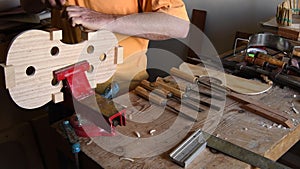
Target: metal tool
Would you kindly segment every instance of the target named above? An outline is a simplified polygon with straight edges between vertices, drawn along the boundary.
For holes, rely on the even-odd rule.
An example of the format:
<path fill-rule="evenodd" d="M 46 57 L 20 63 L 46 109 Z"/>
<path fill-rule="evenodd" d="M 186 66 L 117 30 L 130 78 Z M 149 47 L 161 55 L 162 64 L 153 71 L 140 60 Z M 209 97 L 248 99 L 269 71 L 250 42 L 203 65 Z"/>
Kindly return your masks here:
<path fill-rule="evenodd" d="M 267 47 L 276 50 L 290 54 L 293 50 L 294 47 L 293 46 L 288 40 L 277 35 L 270 33 L 259 33 L 251 36 L 249 38 L 248 48 L 255 47 Z"/>
<path fill-rule="evenodd" d="M 225 98 L 219 95 L 210 93 L 211 92 L 205 92 L 200 90 L 192 89 L 190 90 L 193 92 L 197 92 L 201 95 L 205 96 L 209 98 L 215 99 L 220 101 L 224 101 L 225 99 Z"/>
<path fill-rule="evenodd" d="M 163 97 L 168 99 L 172 99 L 180 103 L 185 106 L 197 111 L 201 112 L 204 111 L 203 109 L 198 106 L 194 105 L 189 102 L 190 100 L 196 102 L 198 105 L 199 103 L 197 99 L 197 101 L 189 99 L 189 97 L 183 92 L 178 89 L 174 88 L 173 87 L 166 84 L 163 84 L 159 82 L 151 83 L 145 80 L 144 79 L 141 83 L 141 86 L 148 90 L 157 94 Z M 203 101 L 200 103 L 204 104 L 206 103 L 206 107 L 207 106 L 211 105 L 207 102 L 203 103 Z"/>
<path fill-rule="evenodd" d="M 282 164 L 276 162 L 239 146 L 227 141 L 205 132 L 198 129 L 185 141 L 177 148 L 170 154 L 171 159 L 178 164 L 183 167 L 184 167 L 188 164 L 200 153 L 203 148 L 202 146 L 206 144 L 208 147 L 223 153 L 244 162 L 256 167 L 263 169 L 290 169 L 290 168 Z"/>
<path fill-rule="evenodd" d="M 232 92 L 231 93 L 229 89 L 228 92 L 225 87 L 221 86 L 214 86 L 219 89 L 221 90 L 219 91 L 226 91 L 227 96 L 242 102 L 246 103 L 246 104 L 242 106 L 244 108 L 251 112 L 259 115 L 270 120 L 283 125 L 283 126 L 291 128 L 294 126 L 289 119 L 285 117 L 279 112 L 267 106 L 252 99 L 245 97 L 241 95 L 238 95 Z M 198 78 L 192 75 L 190 75 L 175 68 L 173 68 L 173 75 L 179 76 L 178 77 L 188 81 L 191 82 L 197 83 L 199 81 Z"/>
<path fill-rule="evenodd" d="M 205 138 L 207 142 L 207 146 L 223 153 L 230 156 L 247 163 L 253 166 L 258 167 L 262 169 L 290 169 L 290 168 L 282 164 L 276 162 L 260 155 L 248 150 L 241 147 L 232 143 L 217 137 L 209 134 L 205 132 L 203 132 L 204 138 Z"/>
<path fill-rule="evenodd" d="M 95 93 L 93 89 L 90 86 L 86 76 L 84 72 L 90 70 L 90 66 L 87 61 L 83 61 L 76 64 L 70 65 L 66 67 L 57 70 L 53 72 L 55 80 L 60 81 L 65 81 L 65 86 L 68 90 L 72 94 L 73 100 L 72 100 L 75 111 L 79 114 L 80 118 L 86 119 L 94 124 L 89 123 L 88 126 L 84 126 L 74 125 L 77 132 L 80 133 L 80 136 L 92 136 L 109 135 L 114 135 L 114 127 L 117 125 L 125 125 L 125 108 L 120 106 L 117 108 L 115 108 L 116 104 L 114 104 L 110 101 L 106 99 Z M 89 133 L 88 129 L 94 129 L 98 131 L 98 134 L 93 132 Z M 73 120 L 71 124 L 77 124 Z"/>
<path fill-rule="evenodd" d="M 147 100 L 156 104 L 160 106 L 166 106 L 166 108 L 167 108 L 178 114 L 178 115 L 183 117 L 189 120 L 193 121 L 197 121 L 197 119 L 175 108 L 174 108 L 166 98 L 163 98 L 159 96 L 156 94 L 152 93 L 144 88 L 140 86 L 137 86 L 135 89 L 135 93 L 140 96 Z"/>
<path fill-rule="evenodd" d="M 63 133 L 67 139 L 69 143 L 72 147 L 72 153 L 74 153 L 75 159 L 76 168 L 78 169 L 80 168 L 79 165 L 78 153 L 80 152 L 80 146 L 79 139 L 74 130 L 70 124 L 71 123 L 67 120 L 62 122 Z"/>
<path fill-rule="evenodd" d="M 201 130 L 198 130 L 195 132 L 188 138 L 182 143 L 173 151 L 169 154 L 170 159 L 182 167 L 187 167 L 206 147 L 207 143 L 204 138 Z"/>
<path fill-rule="evenodd" d="M 272 56 L 258 52 L 257 54 L 251 55 L 247 54 L 244 59 L 247 63 L 248 63 L 262 67 L 264 69 L 269 69 L 274 70 L 280 68 L 278 69 L 282 69 L 283 73 L 285 71 L 291 71 L 286 74 L 288 74 L 293 73 L 297 75 L 300 75 L 300 69 L 298 68 L 298 64 L 296 61 L 296 66 L 290 65 L 289 64 L 285 62 L 272 57 Z"/>
<path fill-rule="evenodd" d="M 171 75 L 173 75 L 189 82 L 192 83 L 199 85 L 202 85 L 206 87 L 210 88 L 210 89 L 222 94 L 223 95 L 227 92 L 227 88 L 223 86 L 221 85 L 223 84 L 219 84 L 211 82 L 210 83 L 205 81 L 201 80 L 201 77 L 193 76 L 190 75 L 178 69 L 173 67 L 170 71 Z"/>
<path fill-rule="evenodd" d="M 197 104 L 201 104 L 208 107 L 218 111 L 220 110 L 220 107 L 212 104 L 206 101 L 191 97 L 189 95 L 186 91 L 181 91 L 179 86 L 178 88 L 176 84 L 173 84 L 169 81 L 159 77 L 156 80 L 157 86 L 160 87 L 161 87 L 166 90 L 171 92 L 171 98 L 173 98 L 184 103 L 189 103 L 189 101 L 191 101 Z M 188 90 L 192 90 L 190 89 L 185 89 Z M 200 109 L 203 111 L 205 110 Z"/>

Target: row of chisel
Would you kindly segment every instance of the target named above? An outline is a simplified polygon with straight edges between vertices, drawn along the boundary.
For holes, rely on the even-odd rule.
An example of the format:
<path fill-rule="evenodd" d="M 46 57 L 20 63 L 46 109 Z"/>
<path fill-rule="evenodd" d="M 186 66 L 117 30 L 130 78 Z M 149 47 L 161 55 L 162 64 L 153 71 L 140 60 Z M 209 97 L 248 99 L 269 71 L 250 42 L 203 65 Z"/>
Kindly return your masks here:
<path fill-rule="evenodd" d="M 214 99 L 222 101 L 225 99 L 221 95 L 213 94 L 209 91 L 199 90 L 199 88 L 196 90 L 185 84 L 178 83 L 172 79 L 158 77 L 155 82 L 150 82 L 144 79 L 137 88 L 136 86 L 135 92 L 136 94 L 153 103 L 162 106 L 166 106 L 170 110 L 192 121 L 197 121 L 197 119 L 175 108 L 170 102 L 176 102 L 186 107 L 198 112 L 202 112 L 210 108 L 218 112 L 221 108 L 219 106 L 211 104 L 211 99 Z M 208 99 L 200 99 L 203 97 Z M 193 97 L 193 95 L 196 96 L 198 97 Z"/>

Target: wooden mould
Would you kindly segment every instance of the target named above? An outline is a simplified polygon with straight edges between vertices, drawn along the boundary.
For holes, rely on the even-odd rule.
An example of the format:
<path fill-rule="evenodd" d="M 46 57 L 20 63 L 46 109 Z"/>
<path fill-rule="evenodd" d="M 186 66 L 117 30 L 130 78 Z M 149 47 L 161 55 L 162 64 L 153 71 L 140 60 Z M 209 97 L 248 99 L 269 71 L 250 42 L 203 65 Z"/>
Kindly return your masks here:
<path fill-rule="evenodd" d="M 32 109 L 40 107 L 52 100 L 59 102 L 63 100 L 63 93 L 60 92 L 63 86 L 62 82 L 56 82 L 53 78 L 53 71 L 85 60 L 89 63 L 91 68 L 86 74 L 91 87 L 95 88 L 97 83 L 102 83 L 106 81 L 115 73 L 117 65 L 123 62 L 123 54 L 122 47 L 118 47 L 118 42 L 113 33 L 103 30 L 86 33 L 85 40 L 82 42 L 75 44 L 66 44 L 61 42 L 62 36 L 62 30 L 56 30 L 45 31 L 39 30 L 28 30 L 18 35 L 11 43 L 7 53 L 6 64 L 0 64 L 4 67 L 6 86 L 12 98 L 17 105 L 23 108 Z"/>

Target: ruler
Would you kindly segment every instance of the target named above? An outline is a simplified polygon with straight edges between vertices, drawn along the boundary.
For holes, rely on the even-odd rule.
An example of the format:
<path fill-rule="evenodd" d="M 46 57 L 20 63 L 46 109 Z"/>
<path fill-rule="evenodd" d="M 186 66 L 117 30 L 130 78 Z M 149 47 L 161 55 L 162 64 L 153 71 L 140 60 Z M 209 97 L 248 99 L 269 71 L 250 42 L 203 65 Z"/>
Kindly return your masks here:
<path fill-rule="evenodd" d="M 193 159 L 203 151 L 203 145 L 214 149 L 227 155 L 256 167 L 263 169 L 292 169 L 284 165 L 275 161 L 269 159 L 253 152 L 227 141 L 217 137 L 200 130 L 195 131 L 192 135 L 181 144 L 169 155 L 172 160 L 173 161 L 183 167 L 185 167 L 190 164 Z"/>

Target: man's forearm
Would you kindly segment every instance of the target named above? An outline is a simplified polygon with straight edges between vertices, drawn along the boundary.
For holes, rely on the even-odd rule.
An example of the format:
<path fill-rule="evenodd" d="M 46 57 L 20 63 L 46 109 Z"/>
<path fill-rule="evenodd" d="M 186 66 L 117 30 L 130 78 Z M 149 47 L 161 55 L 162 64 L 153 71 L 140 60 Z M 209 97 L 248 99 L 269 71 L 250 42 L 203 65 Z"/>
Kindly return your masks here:
<path fill-rule="evenodd" d="M 141 13 L 123 16 L 116 16 L 115 20 L 104 26 L 103 28 L 113 32 L 127 35 L 140 37 L 152 40 L 162 40 L 172 38 L 184 38 L 187 36 L 189 29 L 189 21 L 184 20 L 164 13 L 158 12 L 151 12 L 147 13 Z"/>

